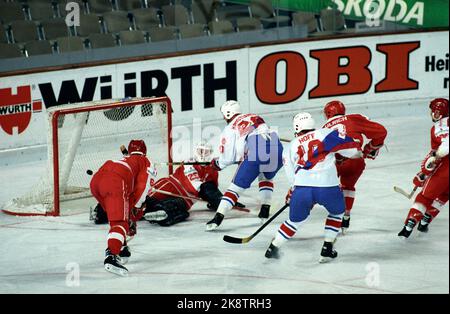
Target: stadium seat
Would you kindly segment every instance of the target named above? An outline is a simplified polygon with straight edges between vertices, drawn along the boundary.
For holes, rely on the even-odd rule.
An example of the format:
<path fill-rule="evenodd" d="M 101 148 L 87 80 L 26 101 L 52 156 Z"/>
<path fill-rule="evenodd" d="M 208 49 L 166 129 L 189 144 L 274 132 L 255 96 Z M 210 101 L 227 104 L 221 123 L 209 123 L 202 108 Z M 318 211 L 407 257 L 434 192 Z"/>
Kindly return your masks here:
<path fill-rule="evenodd" d="M 157 9 L 153 8 L 144 8 L 142 9 L 138 9 L 131 12 L 133 16 L 135 25 L 137 29 L 144 30 L 146 30 L 152 28 L 157 27 L 161 24 Z"/>
<path fill-rule="evenodd" d="M 22 43 L 35 40 L 39 40 L 40 38 L 39 37 L 37 25 L 32 21 L 15 21 L 11 23 L 11 29 L 13 37 L 15 43 Z"/>
<path fill-rule="evenodd" d="M 240 18 L 246 18 L 250 17 L 250 14 L 249 7 L 244 5 L 228 5 L 224 6 L 217 6 L 216 11 L 216 13 L 218 20 L 228 20 L 232 22 L 232 23 L 236 23 L 236 20 Z"/>
<path fill-rule="evenodd" d="M 143 32 L 138 30 L 133 30 L 129 31 L 123 31 L 119 32 L 119 36 L 121 45 L 126 45 L 139 44 L 146 43 L 146 41 L 145 36 Z"/>
<path fill-rule="evenodd" d="M 175 39 L 174 30 L 173 28 L 149 28 L 148 31 L 150 38 L 150 42 L 156 42 Z"/>
<path fill-rule="evenodd" d="M 96 14 L 86 14 L 80 16 L 80 26 L 76 27 L 76 34 L 79 36 L 88 36 L 89 34 L 96 33 L 101 33 L 102 29 L 101 24 L 99 18 Z"/>
<path fill-rule="evenodd" d="M 256 18 L 248 17 L 237 18 L 236 23 L 237 31 L 241 32 L 257 30 L 261 30 L 263 28 L 260 20 Z"/>
<path fill-rule="evenodd" d="M 104 48 L 112 47 L 116 46 L 116 39 L 110 34 L 90 34 L 89 37 L 89 41 L 91 49 Z"/>
<path fill-rule="evenodd" d="M 163 6 L 167 5 L 170 5 L 172 3 L 171 0 L 147 0 L 147 4 L 149 8 L 150 7 L 161 9 Z"/>
<path fill-rule="evenodd" d="M 290 16 L 285 16 L 277 15 L 273 6 L 271 0 L 250 0 L 250 9 L 252 17 L 260 18 L 265 27 L 282 26 L 288 26 L 290 22 Z"/>
<path fill-rule="evenodd" d="M 215 9 L 219 4 L 220 3 L 216 0 L 193 0 L 192 5 L 192 10 L 193 22 L 196 23 L 202 24 L 206 24 L 216 19 L 216 14 Z"/>
<path fill-rule="evenodd" d="M 40 41 L 32 41 L 25 44 L 25 50 L 28 56 L 42 55 L 45 54 L 52 54 L 53 52 L 52 44 L 48 41 L 47 40 L 44 40 Z"/>
<path fill-rule="evenodd" d="M 184 25 L 180 25 L 179 27 L 179 31 L 180 39 L 191 38 L 204 36 L 206 35 L 205 30 L 205 25 L 201 24 L 186 24 Z"/>
<path fill-rule="evenodd" d="M 88 0 L 87 2 L 89 10 L 87 11 L 91 14 L 96 13 L 96 14 L 100 14 L 114 10 L 112 5 L 111 0 Z"/>
<path fill-rule="evenodd" d="M 173 26 L 177 26 L 190 23 L 189 22 L 189 14 L 187 10 L 184 6 L 180 5 L 170 5 L 166 6 L 163 6 L 162 9 L 163 14 L 165 23 L 167 25 Z"/>
<path fill-rule="evenodd" d="M 144 7 L 143 5 L 143 1 L 139 0 L 116 0 L 117 9 L 119 10 L 126 11 L 131 11 L 135 9 L 139 9 Z"/>
<path fill-rule="evenodd" d="M 7 35 L 6 30 L 2 24 L 0 24 L 0 43 L 6 43 L 8 42 L 8 38 Z"/>
<path fill-rule="evenodd" d="M 103 20 L 105 24 L 106 30 L 111 33 L 116 33 L 120 31 L 130 30 L 131 26 L 128 14 L 126 11 L 112 11 L 114 12 L 109 12 L 104 14 L 103 16 Z"/>
<path fill-rule="evenodd" d="M 315 13 L 305 12 L 294 12 L 292 15 L 292 24 L 295 26 L 302 25 L 306 25 L 308 29 L 308 33 L 312 33 L 317 31 L 318 29 L 318 22 L 314 14 Z"/>
<path fill-rule="evenodd" d="M 4 24 L 8 24 L 12 22 L 13 21 L 21 20 L 25 20 L 26 19 L 26 15 L 21 3 L 11 2 L 0 2 L 0 19 Z"/>
<path fill-rule="evenodd" d="M 18 45 L 14 44 L 10 44 L 0 43 L 0 58 L 10 58 L 23 57 L 23 55 L 21 49 Z"/>
<path fill-rule="evenodd" d="M 346 26 L 344 17 L 341 11 L 340 11 L 336 9 L 324 9 L 323 11 L 322 9 L 320 14 L 322 23 L 323 31 L 328 31 L 334 32 L 343 30 Z"/>
<path fill-rule="evenodd" d="M 231 22 L 229 21 L 213 21 L 209 23 L 208 22 L 208 27 L 212 35 L 216 35 L 223 34 L 232 33 L 234 32 L 234 28 Z"/>
<path fill-rule="evenodd" d="M 30 18 L 33 20 L 38 21 L 50 19 L 55 17 L 55 12 L 52 3 L 46 2 L 32 2 L 27 4 L 29 12 Z"/>
<path fill-rule="evenodd" d="M 65 37 L 70 35 L 70 32 L 65 22 L 64 18 L 57 18 L 59 19 L 54 19 L 46 20 L 41 22 L 42 32 L 43 30 L 44 38 L 47 40 L 53 40 L 59 37 Z"/>
<path fill-rule="evenodd" d="M 76 51 L 81 51 L 85 49 L 85 47 L 83 39 L 79 37 L 63 37 L 61 38 L 57 38 L 57 44 L 59 53 L 71 52 Z"/>

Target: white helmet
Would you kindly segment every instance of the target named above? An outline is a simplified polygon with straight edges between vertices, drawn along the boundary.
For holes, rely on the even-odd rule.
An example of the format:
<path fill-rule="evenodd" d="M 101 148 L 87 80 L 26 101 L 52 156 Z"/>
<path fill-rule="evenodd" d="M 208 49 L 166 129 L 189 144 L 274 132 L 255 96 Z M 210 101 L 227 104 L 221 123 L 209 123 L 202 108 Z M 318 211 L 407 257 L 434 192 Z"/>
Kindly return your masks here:
<path fill-rule="evenodd" d="M 310 114 L 306 112 L 301 112 L 296 115 L 293 119 L 293 126 L 295 133 L 299 133 L 304 130 L 311 130 L 315 129 L 315 122 L 311 115 L 312 114 Z"/>
<path fill-rule="evenodd" d="M 195 146 L 194 151 L 194 155 L 197 162 L 210 162 L 212 158 L 212 155 L 213 151 L 212 146 L 208 143 L 204 141 L 202 141 Z"/>
<path fill-rule="evenodd" d="M 237 101 L 231 100 L 227 101 L 221 106 L 221 109 L 220 109 L 225 119 L 228 120 L 230 119 L 237 114 L 243 113 L 241 112 L 241 108 L 240 105 Z"/>

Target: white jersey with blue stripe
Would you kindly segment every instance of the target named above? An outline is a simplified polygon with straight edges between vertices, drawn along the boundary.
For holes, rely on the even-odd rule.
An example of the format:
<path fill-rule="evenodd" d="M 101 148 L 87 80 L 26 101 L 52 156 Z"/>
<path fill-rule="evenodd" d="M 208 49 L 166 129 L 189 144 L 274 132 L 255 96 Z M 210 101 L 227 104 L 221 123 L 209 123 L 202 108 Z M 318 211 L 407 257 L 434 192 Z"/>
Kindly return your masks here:
<path fill-rule="evenodd" d="M 329 129 L 321 129 L 312 131 L 298 137 L 291 142 L 288 150 L 284 150 L 284 161 L 286 173 L 292 186 L 329 187 L 340 185 L 335 164 L 335 152 L 347 158 L 360 157 L 360 151 L 359 144 L 349 137 L 344 134 L 340 134 L 338 131 Z"/>
<path fill-rule="evenodd" d="M 220 142 L 218 164 L 221 170 L 237 161 L 241 161 L 245 156 L 247 148 L 247 140 L 248 136 L 261 134 L 262 135 L 271 134 L 269 128 L 263 119 L 257 115 L 253 114 L 239 114 L 226 126 L 221 135 Z"/>

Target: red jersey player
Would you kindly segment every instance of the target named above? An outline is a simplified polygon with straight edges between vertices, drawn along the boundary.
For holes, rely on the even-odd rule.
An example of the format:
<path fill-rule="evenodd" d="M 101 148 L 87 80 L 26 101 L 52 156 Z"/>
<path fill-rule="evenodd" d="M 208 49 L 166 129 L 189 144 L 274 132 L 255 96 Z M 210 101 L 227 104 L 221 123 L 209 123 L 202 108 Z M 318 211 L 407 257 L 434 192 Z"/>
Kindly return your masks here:
<path fill-rule="evenodd" d="M 150 161 L 146 156 L 147 149 L 144 140 L 131 140 L 128 146 L 129 155 L 117 161 L 107 160 L 94 175 L 90 184 L 90 188 L 93 195 L 105 211 L 110 224 L 106 253 L 104 264 L 107 271 L 123 276 L 128 275 L 128 270 L 123 266 L 131 255 L 126 242 L 126 237 L 130 231 L 130 220 L 135 222 L 141 218 L 143 214 L 145 203 L 145 199 L 151 186 L 152 177 L 156 177 L 156 170 Z"/>
<path fill-rule="evenodd" d="M 324 113 L 327 121 L 324 127 L 338 130 L 341 134 L 349 136 L 359 143 L 363 153 L 363 158 L 349 159 L 337 156 L 336 166 L 340 180 L 340 184 L 344 194 L 346 207 L 344 216 L 342 222 L 342 231 L 344 232 L 350 227 L 350 215 L 353 205 L 355 197 L 355 187 L 358 180 L 362 174 L 365 168 L 365 158 L 374 159 L 378 156 L 379 150 L 384 144 L 385 139 L 387 135 L 387 131 L 383 125 L 372 121 L 360 114 L 346 114 L 346 109 L 344 104 L 339 101 L 330 101 L 324 108 Z M 365 144 L 363 135 L 369 141 Z"/>
<path fill-rule="evenodd" d="M 419 221 L 418 231 L 427 232 L 429 223 L 438 215 L 442 207 L 448 202 L 449 196 L 449 160 L 448 156 L 449 144 L 448 140 L 449 130 L 449 108 L 448 99 L 438 98 L 430 102 L 431 116 L 434 124 L 431 130 L 431 152 L 426 156 L 421 165 L 421 170 L 413 180 L 414 185 L 422 188 L 421 192 L 417 195 L 405 221 L 405 225 L 398 235 L 408 238 Z"/>
<path fill-rule="evenodd" d="M 157 223 L 162 226 L 169 226 L 183 221 L 189 217 L 189 211 L 195 203 L 195 198 L 200 198 L 208 202 L 210 209 L 216 210 L 220 202 L 222 195 L 218 188 L 218 171 L 214 169 L 209 165 L 182 165 L 176 169 L 173 175 L 159 180 L 155 183 L 154 188 L 157 191 L 150 191 L 146 201 L 146 210 L 145 219 L 152 223 Z M 202 142 L 195 147 L 194 152 L 195 158 L 194 162 L 210 162 L 213 148 L 209 144 Z"/>

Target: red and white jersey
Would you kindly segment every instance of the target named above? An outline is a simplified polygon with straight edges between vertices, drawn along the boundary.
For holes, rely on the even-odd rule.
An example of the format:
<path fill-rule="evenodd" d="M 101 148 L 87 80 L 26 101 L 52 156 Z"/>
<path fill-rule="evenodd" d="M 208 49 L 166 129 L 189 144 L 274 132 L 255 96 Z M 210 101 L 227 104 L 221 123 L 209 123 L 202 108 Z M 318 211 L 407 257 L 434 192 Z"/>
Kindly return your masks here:
<path fill-rule="evenodd" d="M 245 157 L 246 151 L 246 145 L 248 136 L 261 134 L 262 135 L 268 135 L 275 131 L 271 131 L 265 122 L 260 116 L 253 114 L 239 114 L 226 126 L 221 135 L 219 150 L 218 164 L 221 169 L 223 169 L 237 161 L 241 161 Z"/>
<path fill-rule="evenodd" d="M 435 123 L 431 129 L 431 148 L 434 152 L 435 151 L 443 144 L 448 146 L 448 141 L 447 144 L 443 143 L 444 139 L 448 138 L 449 132 L 449 119 L 450 118 L 446 117 Z"/>
<path fill-rule="evenodd" d="M 341 115 L 330 118 L 327 122 L 323 127 L 338 130 L 340 134 L 345 134 L 349 136 L 359 143 L 361 148 L 364 146 L 364 140 L 363 135 L 370 140 L 373 146 L 380 146 L 384 144 L 384 141 L 387 135 L 387 131 L 384 126 L 378 123 L 374 122 L 370 120 L 366 117 L 362 115 L 358 114 L 350 114 L 346 115 Z"/>
<path fill-rule="evenodd" d="M 339 181 L 335 164 L 335 154 L 338 153 L 343 156 L 349 158 L 360 156 L 361 150 L 359 144 L 349 137 L 334 130 L 324 128 L 314 131 L 309 132 L 294 139 L 290 144 L 289 149 L 284 151 L 284 163 L 287 176 L 292 186 L 328 187 L 339 186 Z"/>
<path fill-rule="evenodd" d="M 98 171 L 109 171 L 117 174 L 124 180 L 124 192 L 129 196 L 130 202 L 130 207 L 136 207 L 140 208 L 145 200 L 147 194 L 151 187 L 151 180 L 157 176 L 157 171 L 152 163 L 145 155 L 133 154 L 132 155 L 126 156 L 121 159 L 116 161 L 110 160 L 106 161 L 104 165 Z"/>
<path fill-rule="evenodd" d="M 173 175 L 159 180 L 155 183 L 154 188 L 162 191 L 181 196 L 198 198 L 201 185 L 206 182 L 212 182 L 218 187 L 218 172 L 209 166 L 193 165 L 182 165 L 176 169 Z M 173 196 L 157 192 L 150 192 L 148 196 L 161 200 L 168 198 Z M 189 208 L 193 206 L 195 200 L 186 198 L 185 201 Z"/>

